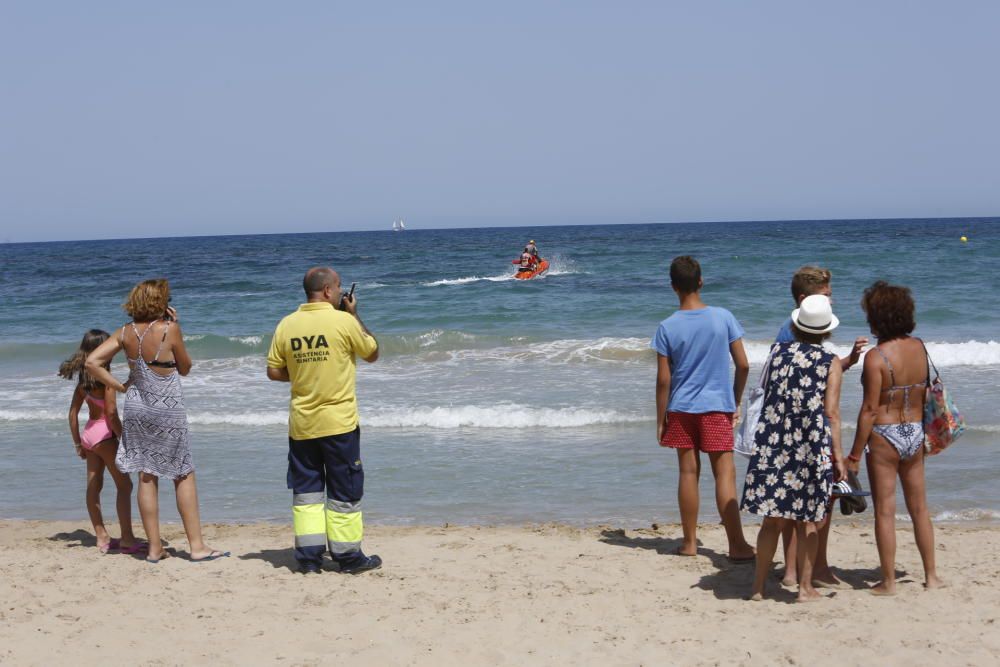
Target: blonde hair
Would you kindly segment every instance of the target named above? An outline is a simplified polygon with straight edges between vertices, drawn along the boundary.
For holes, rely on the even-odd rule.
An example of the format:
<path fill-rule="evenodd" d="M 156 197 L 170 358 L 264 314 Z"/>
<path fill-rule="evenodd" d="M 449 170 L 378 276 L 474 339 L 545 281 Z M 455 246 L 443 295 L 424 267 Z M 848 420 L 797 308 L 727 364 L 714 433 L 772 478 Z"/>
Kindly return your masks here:
<path fill-rule="evenodd" d="M 822 288 L 830 285 L 832 275 L 830 270 L 815 266 L 803 266 L 797 270 L 792 279 L 791 284 L 791 290 L 794 301 L 798 302 L 800 295 L 809 296 L 819 293 Z"/>
<path fill-rule="evenodd" d="M 127 300 L 122 306 L 126 313 L 136 321 L 143 322 L 153 321 L 160 318 L 165 314 L 170 295 L 168 280 L 160 278 L 143 281 L 135 286 L 131 291 Z"/>

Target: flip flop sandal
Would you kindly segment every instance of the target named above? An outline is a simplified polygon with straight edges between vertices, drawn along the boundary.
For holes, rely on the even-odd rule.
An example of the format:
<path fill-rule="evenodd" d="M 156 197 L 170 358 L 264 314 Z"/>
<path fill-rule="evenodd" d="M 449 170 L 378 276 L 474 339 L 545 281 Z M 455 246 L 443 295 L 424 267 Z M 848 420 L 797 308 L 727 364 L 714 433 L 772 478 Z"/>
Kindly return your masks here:
<path fill-rule="evenodd" d="M 144 541 L 138 542 L 129 547 L 119 547 L 119 554 L 135 555 L 144 552 L 148 552 L 149 548 L 149 543 Z"/>
<path fill-rule="evenodd" d="M 213 551 L 210 555 L 197 559 L 192 558 L 190 562 L 200 563 L 207 562 L 230 556 L 230 552 L 226 551 L 226 552 Z"/>

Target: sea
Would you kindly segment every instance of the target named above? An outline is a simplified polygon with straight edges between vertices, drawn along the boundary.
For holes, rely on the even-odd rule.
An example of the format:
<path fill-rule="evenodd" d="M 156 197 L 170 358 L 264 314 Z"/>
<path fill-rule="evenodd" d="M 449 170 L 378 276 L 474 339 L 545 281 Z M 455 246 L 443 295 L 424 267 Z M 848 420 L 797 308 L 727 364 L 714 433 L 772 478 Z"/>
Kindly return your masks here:
<path fill-rule="evenodd" d="M 754 380 L 775 335 L 794 306 L 789 280 L 799 265 L 816 264 L 832 269 L 834 307 L 841 323 L 830 344 L 844 354 L 855 337 L 869 334 L 859 302 L 863 289 L 878 278 L 911 287 L 917 303 L 917 329 L 969 426 L 956 445 L 927 462 L 928 501 L 938 522 L 991 522 L 1000 518 L 1000 223 L 995 219 L 878 220 L 509 227 L 259 235 L 1 244 L 0 255 L 0 518 L 85 520 L 85 466 L 74 454 L 66 419 L 74 384 L 55 375 L 90 327 L 112 331 L 128 319 L 120 307 L 132 285 L 147 278 L 167 277 L 195 367 L 183 380 L 203 519 L 209 522 L 289 521 L 291 494 L 286 487 L 288 385 L 266 380 L 265 357 L 275 324 L 302 302 L 301 276 L 311 265 L 331 265 L 356 292 L 360 314 L 380 342 L 381 356 L 375 364 L 357 365 L 367 522 L 379 524 L 513 524 L 543 522 L 631 527 L 678 520 L 676 455 L 655 443 L 654 392 L 656 359 L 648 344 L 656 328 L 678 305 L 668 279 L 669 262 L 677 255 L 693 255 L 702 263 L 705 302 L 732 310 L 745 329 Z M 534 281 L 514 281 L 511 261 L 532 238 L 552 269 Z M 844 442 L 851 443 L 860 399 L 860 366 L 847 373 L 842 402 Z M 702 476 L 702 519 L 717 521 L 709 466 Z M 169 483 L 161 489 L 161 514 L 165 521 L 178 521 Z M 108 478 L 103 495 L 106 515 L 114 512 L 113 485 Z M 112 371 L 124 380 L 128 370 L 119 355 Z M 739 488 L 747 461 L 737 458 Z"/>

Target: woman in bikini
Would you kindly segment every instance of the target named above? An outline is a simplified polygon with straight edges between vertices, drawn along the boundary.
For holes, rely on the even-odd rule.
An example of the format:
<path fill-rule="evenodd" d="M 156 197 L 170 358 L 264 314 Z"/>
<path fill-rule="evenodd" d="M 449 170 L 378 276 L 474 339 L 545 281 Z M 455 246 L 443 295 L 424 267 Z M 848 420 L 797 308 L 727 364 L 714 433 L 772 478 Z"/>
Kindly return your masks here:
<path fill-rule="evenodd" d="M 115 393 L 84 370 L 85 360 L 89 354 L 109 338 L 109 334 L 103 330 L 93 329 L 86 332 L 77 351 L 61 365 L 58 372 L 60 376 L 77 382 L 73 395 L 69 412 L 69 427 L 77 455 L 87 463 L 86 505 L 94 530 L 98 548 L 103 555 L 112 550 L 134 555 L 146 547 L 146 543 L 138 541 L 133 532 L 131 518 L 131 497 L 133 486 L 129 475 L 120 472 L 114 463 L 119 443 L 116 433 L 120 433 L 121 427 L 116 410 Z M 104 523 L 100 502 L 106 468 L 110 473 L 117 489 L 116 508 L 121 530 L 121 539 L 111 538 Z M 81 435 L 79 427 L 79 413 L 85 402 L 88 407 L 88 420 Z"/>
<path fill-rule="evenodd" d="M 923 562 L 926 589 L 942 586 L 936 572 L 933 529 L 926 501 L 922 416 L 929 371 L 926 351 L 922 341 L 910 335 L 915 327 L 914 315 L 915 305 L 909 289 L 878 281 L 865 290 L 861 305 L 866 314 L 871 332 L 878 340 L 873 352 L 866 354 L 862 378 L 863 396 L 853 447 L 847 458 L 847 467 L 857 473 L 862 452 L 866 453 L 866 461 L 875 510 L 875 530 L 882 580 L 871 590 L 875 595 L 895 595 L 895 551 L 896 476 L 901 480 L 905 502 L 912 521 L 915 539 Z"/>
<path fill-rule="evenodd" d="M 124 472 L 139 472 L 138 502 L 144 528 L 150 543 L 148 561 L 155 564 L 168 555 L 160 539 L 158 503 L 158 480 L 165 476 L 174 482 L 177 505 L 189 543 L 190 560 L 200 562 L 213 560 L 230 554 L 211 549 L 203 542 L 194 470 L 180 379 L 189 373 L 192 363 L 184 345 L 176 310 L 169 307 L 170 291 L 166 279 L 145 280 L 133 288 L 123 308 L 133 319 L 91 353 L 86 362 L 86 369 L 112 390 L 125 393 L 122 408 L 122 438 L 115 464 Z M 130 369 L 127 386 L 117 381 L 105 367 L 120 350 L 125 350 Z"/>

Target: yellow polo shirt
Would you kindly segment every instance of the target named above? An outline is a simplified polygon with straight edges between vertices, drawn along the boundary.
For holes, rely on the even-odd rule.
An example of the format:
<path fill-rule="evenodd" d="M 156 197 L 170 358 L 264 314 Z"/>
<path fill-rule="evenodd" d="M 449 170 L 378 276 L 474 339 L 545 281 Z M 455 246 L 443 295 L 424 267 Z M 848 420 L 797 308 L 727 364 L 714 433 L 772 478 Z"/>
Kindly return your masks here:
<path fill-rule="evenodd" d="M 373 337 L 365 333 L 355 317 L 324 302 L 303 303 L 299 309 L 282 319 L 276 328 L 268 354 L 268 367 L 287 368 L 291 383 L 291 394 L 289 414 L 289 434 L 292 439 L 301 440 L 337 435 L 353 431 L 359 423 L 355 388 L 356 356 L 367 357 L 376 351 L 377 343 Z"/>

